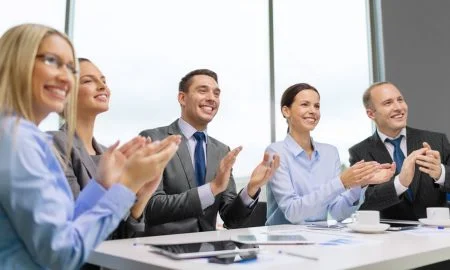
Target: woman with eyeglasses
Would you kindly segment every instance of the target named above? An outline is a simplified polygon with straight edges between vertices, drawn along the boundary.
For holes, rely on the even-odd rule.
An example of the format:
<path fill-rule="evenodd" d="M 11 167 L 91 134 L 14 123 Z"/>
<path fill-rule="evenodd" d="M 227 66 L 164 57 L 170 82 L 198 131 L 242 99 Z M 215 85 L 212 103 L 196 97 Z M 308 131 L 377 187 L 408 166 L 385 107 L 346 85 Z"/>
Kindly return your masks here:
<path fill-rule="evenodd" d="M 146 183 L 159 180 L 164 167 L 176 151 L 181 138 L 174 136 L 158 143 L 149 143 L 143 138 L 137 137 L 118 149 L 118 142 L 107 149 L 103 154 L 98 167 L 98 174 L 85 187 L 74 202 L 70 187 L 58 160 L 54 153 L 49 135 L 40 131 L 37 125 L 52 112 L 61 113 L 66 102 L 70 100 L 66 116 L 69 137 L 67 149 L 70 149 L 73 134 L 78 86 L 75 55 L 72 44 L 66 36 L 54 29 L 40 25 L 24 24 L 9 29 L 0 39 L 0 230 L 3 234 L 0 238 L 0 269 L 78 269 L 86 260 L 90 252 L 114 230 L 135 202 L 136 194 Z"/>
<path fill-rule="evenodd" d="M 333 218 L 340 221 L 350 216 L 357 209 L 364 192 L 363 186 L 370 184 L 376 184 L 386 182 L 395 173 L 395 164 L 379 164 L 375 162 L 360 162 L 341 172 L 341 165 L 337 149 L 332 145 L 318 142 L 312 139 L 311 133 L 320 121 L 320 96 L 317 88 L 305 83 L 301 83 L 290 86 L 283 94 L 281 100 L 281 111 L 288 124 L 288 133 L 283 141 L 275 142 L 268 147 L 267 152 L 277 152 L 280 156 L 280 167 L 274 174 L 267 187 L 267 220 L 266 225 L 287 224 L 301 224 L 305 222 L 327 220 L 328 213 Z"/>
<path fill-rule="evenodd" d="M 111 92 L 107 84 L 105 75 L 89 59 L 83 58 L 79 58 L 79 80 L 76 123 L 75 135 L 73 139 L 73 146 L 69 153 L 65 155 L 68 138 L 68 130 L 67 125 L 63 125 L 59 131 L 51 132 L 56 147 L 59 153 L 64 157 L 68 157 L 68 159 L 63 161 L 68 163 L 65 173 L 75 199 L 77 198 L 81 190 L 88 184 L 90 179 L 97 174 L 97 169 L 99 160 L 106 148 L 95 140 L 94 133 L 95 121 L 98 115 L 109 110 L 109 103 Z M 149 183 L 139 190 L 137 194 L 137 200 L 131 209 L 130 214 L 111 235 L 111 239 L 129 238 L 139 236 L 144 232 L 144 222 L 142 215 L 145 207 L 149 199 L 156 189 L 158 182 L 154 181 Z"/>

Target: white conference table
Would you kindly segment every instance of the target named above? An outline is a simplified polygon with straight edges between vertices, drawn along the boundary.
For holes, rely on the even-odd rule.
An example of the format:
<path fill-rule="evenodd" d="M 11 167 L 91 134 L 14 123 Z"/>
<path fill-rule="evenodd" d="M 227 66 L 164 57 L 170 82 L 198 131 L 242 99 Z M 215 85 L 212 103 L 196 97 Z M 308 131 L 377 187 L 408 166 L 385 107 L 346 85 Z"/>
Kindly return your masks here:
<path fill-rule="evenodd" d="M 450 229 L 422 228 L 415 230 L 396 232 L 386 232 L 375 234 L 365 234 L 352 232 L 346 228 L 340 231 L 328 230 L 312 230 L 300 225 L 281 225 L 277 226 L 262 227 L 162 236 L 106 241 L 99 245 L 97 249 L 91 253 L 88 262 L 112 269 L 196 269 L 261 269 L 312 269 L 408 269 L 422 266 L 450 259 Z M 149 252 L 149 247 L 140 244 L 144 243 L 161 244 L 229 240 L 233 235 L 248 234 L 250 233 L 299 234 L 318 243 L 313 245 L 283 245 L 261 246 L 262 249 L 257 260 L 246 263 L 237 263 L 226 265 L 208 263 L 206 259 L 180 260 L 173 260 L 162 255 Z M 317 261 L 279 253 L 280 250 L 297 253 L 318 258 Z"/>

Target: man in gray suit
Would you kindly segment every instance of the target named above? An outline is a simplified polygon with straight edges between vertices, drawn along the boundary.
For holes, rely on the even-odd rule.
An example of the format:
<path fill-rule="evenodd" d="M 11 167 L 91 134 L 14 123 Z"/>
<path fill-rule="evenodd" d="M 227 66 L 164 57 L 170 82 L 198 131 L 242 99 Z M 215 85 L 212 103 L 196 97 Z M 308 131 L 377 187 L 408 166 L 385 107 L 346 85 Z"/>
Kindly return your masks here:
<path fill-rule="evenodd" d="M 446 207 L 446 192 L 450 190 L 450 147 L 447 137 L 443 134 L 407 127 L 407 121 L 408 107 L 401 93 L 396 86 L 388 82 L 380 82 L 373 85 L 366 90 L 363 96 L 363 101 L 368 117 L 375 122 L 377 129 L 374 134 L 349 149 L 350 157 L 350 165 L 362 160 L 368 161 L 373 160 L 383 163 L 394 162 L 397 166 L 395 176 L 388 182 L 381 184 L 368 186 L 365 195 L 365 200 L 360 209 L 373 210 L 379 210 L 382 218 L 412 220 L 426 217 L 426 207 Z"/>
<path fill-rule="evenodd" d="M 189 73 L 181 79 L 179 86 L 178 101 L 181 107 L 181 117 L 168 126 L 142 131 L 140 135 L 150 137 L 154 140 L 160 140 L 172 134 L 182 134 L 182 141 L 176 154 L 164 170 L 161 183 L 157 190 L 147 204 L 145 218 L 145 235 L 156 235 L 182 233 L 215 230 L 217 213 L 220 213 L 226 227 L 231 228 L 239 227 L 250 217 L 257 201 L 261 186 L 265 184 L 279 164 L 279 157 L 275 155 L 269 162 L 269 154 L 265 154 L 264 159 L 255 169 L 247 186 L 237 194 L 234 180 L 231 171 L 236 157 L 242 148 L 240 147 L 230 151 L 229 147 L 207 134 L 207 126 L 217 113 L 220 103 L 220 90 L 216 73 L 206 69 L 199 69 Z"/>

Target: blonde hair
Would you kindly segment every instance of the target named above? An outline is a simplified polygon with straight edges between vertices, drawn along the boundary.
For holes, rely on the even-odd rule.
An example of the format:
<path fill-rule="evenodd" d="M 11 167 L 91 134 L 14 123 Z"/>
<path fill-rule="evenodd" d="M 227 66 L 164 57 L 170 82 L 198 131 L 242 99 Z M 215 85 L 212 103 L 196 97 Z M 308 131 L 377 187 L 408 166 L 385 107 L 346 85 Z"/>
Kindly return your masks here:
<path fill-rule="evenodd" d="M 47 37 L 52 35 L 56 35 L 66 40 L 72 50 L 74 63 L 78 69 L 74 48 L 68 37 L 64 34 L 53 28 L 37 24 L 23 24 L 10 28 L 0 39 L 0 112 L 7 115 L 14 114 L 27 120 L 33 122 L 37 119 L 33 112 L 33 103 L 32 78 L 37 52 L 43 40 Z M 75 127 L 76 115 L 76 102 L 78 94 L 78 76 L 74 74 L 74 83 L 68 95 L 68 106 L 66 114 L 66 120 L 68 127 L 68 131 L 69 139 L 66 148 L 71 149 Z"/>

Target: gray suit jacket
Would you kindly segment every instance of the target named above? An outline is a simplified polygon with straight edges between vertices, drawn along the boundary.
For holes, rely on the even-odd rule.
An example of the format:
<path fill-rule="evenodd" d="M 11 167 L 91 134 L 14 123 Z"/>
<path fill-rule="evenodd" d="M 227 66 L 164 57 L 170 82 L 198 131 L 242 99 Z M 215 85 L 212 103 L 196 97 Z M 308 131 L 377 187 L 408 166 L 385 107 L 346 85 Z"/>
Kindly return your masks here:
<path fill-rule="evenodd" d="M 254 208 L 248 208 L 237 195 L 233 176 L 231 176 L 227 189 L 223 192 L 215 197 L 215 203 L 204 210 L 203 211 L 198 194 L 194 170 L 188 148 L 186 138 L 182 135 L 182 141 L 176 154 L 168 164 L 163 173 L 162 182 L 150 200 L 146 208 L 145 223 L 145 235 L 152 235 L 171 234 L 215 230 L 217 213 L 219 212 L 227 228 L 235 228 L 247 221 Z M 215 139 L 208 136 L 207 143 L 207 167 L 205 181 L 209 182 L 214 179 L 219 164 L 221 160 L 229 151 L 229 147 Z M 151 137 L 154 140 L 160 140 L 172 134 L 182 134 L 177 121 L 168 126 L 142 131 L 139 135 Z"/>
<path fill-rule="evenodd" d="M 97 171 L 97 165 L 86 150 L 80 138 L 75 134 L 73 141 L 73 147 L 69 155 L 66 155 L 67 131 L 63 125 L 59 131 L 48 132 L 54 135 L 53 136 L 54 145 L 64 160 L 68 165 L 65 171 L 66 177 L 72 190 L 75 199 L 79 196 L 80 190 L 86 186 L 91 179 L 96 177 Z M 93 147 L 100 156 L 106 149 L 106 147 L 100 144 L 93 137 Z M 67 163 L 67 158 L 69 158 L 69 162 Z"/>
<path fill-rule="evenodd" d="M 413 220 L 426 217 L 426 207 L 446 207 L 446 192 L 450 190 L 450 146 L 447 138 L 444 134 L 415 129 L 407 127 L 406 131 L 407 135 L 407 147 L 408 155 L 413 151 L 421 148 L 423 142 L 428 142 L 431 146 L 431 148 L 440 152 L 442 164 L 444 164 L 446 172 L 445 179 L 445 183 L 443 187 L 434 183 L 435 181 L 427 174 L 420 172 L 416 165 L 415 173 L 410 188 L 414 194 L 412 202 L 405 197 L 405 193 L 400 196 L 397 196 L 394 185 L 394 178 L 385 183 L 377 185 L 370 185 L 367 189 L 365 195 L 365 200 L 361 207 L 362 210 L 379 210 L 382 218 Z M 380 163 L 391 163 L 393 162 L 384 144 L 376 132 L 371 136 L 349 149 L 351 165 L 361 160 L 370 161 L 374 160 Z"/>
<path fill-rule="evenodd" d="M 67 129 L 64 124 L 59 131 L 48 132 L 53 135 L 53 140 L 56 150 L 60 153 L 63 160 L 67 165 L 65 169 L 65 174 L 73 193 L 75 199 L 77 198 L 80 192 L 88 183 L 91 179 L 97 177 L 97 163 L 92 158 L 86 150 L 80 138 L 75 134 L 73 141 L 73 146 L 68 156 L 66 153 L 66 144 L 68 139 L 67 134 Z M 144 221 L 143 217 L 139 222 L 130 216 L 123 222 L 121 222 L 116 230 L 111 234 L 110 239 L 118 239 L 135 237 L 143 234 L 144 228 Z M 92 144 L 97 154 L 101 155 L 106 149 L 106 147 L 100 144 L 93 138 Z"/>

